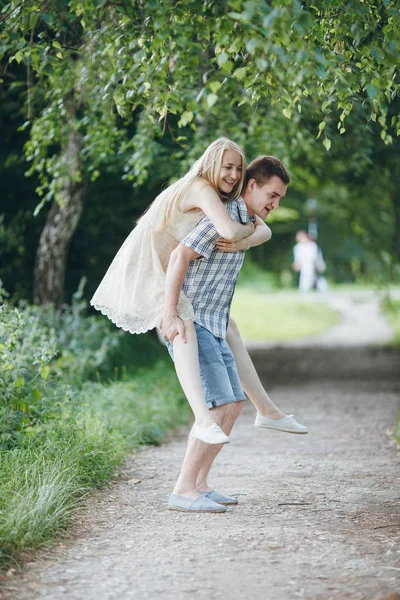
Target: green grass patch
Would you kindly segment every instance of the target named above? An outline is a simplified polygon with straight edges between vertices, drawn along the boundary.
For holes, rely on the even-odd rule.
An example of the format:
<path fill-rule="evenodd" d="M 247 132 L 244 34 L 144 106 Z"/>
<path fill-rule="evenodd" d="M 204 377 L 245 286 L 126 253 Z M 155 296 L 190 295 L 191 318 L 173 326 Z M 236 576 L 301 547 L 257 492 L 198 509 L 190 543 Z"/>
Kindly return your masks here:
<path fill-rule="evenodd" d="M 330 308 L 326 304 L 315 301 L 312 296 L 301 296 L 297 291 L 289 292 L 264 293 L 253 287 L 241 287 L 236 291 L 232 306 L 232 316 L 236 321 L 242 336 L 246 339 L 256 340 L 277 341 L 285 340 L 316 335 L 331 328 L 339 322 L 340 318 L 337 312 Z"/>
<path fill-rule="evenodd" d="M 394 332 L 394 337 L 392 343 L 396 346 L 400 346 L 400 300 L 395 300 L 389 297 L 384 299 L 381 304 L 383 310 L 388 321 Z"/>
<path fill-rule="evenodd" d="M 90 489 L 107 482 L 127 451 L 141 444 L 159 444 L 167 432 L 189 420 L 190 411 L 166 351 L 150 336 L 131 336 L 114 327 L 103 317 L 89 315 L 85 304 L 78 298 L 72 306 L 57 310 L 51 307 L 35 307 L 21 304 L 17 307 L 5 304 L 0 315 L 0 358 L 2 366 L 0 383 L 0 568 L 19 563 L 23 554 L 49 543 L 59 531 L 67 526 L 73 512 Z"/>
<path fill-rule="evenodd" d="M 389 297 L 384 298 L 381 304 L 383 310 L 387 318 L 390 325 L 393 329 L 394 333 L 392 344 L 396 347 L 400 347 L 400 300 L 395 300 Z M 400 444 L 400 416 L 397 424 L 397 428 L 395 431 L 394 436 L 398 444 Z"/>
<path fill-rule="evenodd" d="M 139 372 L 132 380 L 107 384 L 86 382 L 80 390 L 65 398 L 61 409 L 57 408 L 57 420 L 50 419 L 45 423 L 31 428 L 13 448 L 0 451 L 0 565 L 6 566 L 12 561 L 18 563 L 21 553 L 33 550 L 51 541 L 58 531 L 66 527 L 81 498 L 92 488 L 107 481 L 126 452 L 142 444 L 160 444 L 167 431 L 186 423 L 189 418 L 189 408 L 183 396 L 175 374 L 169 363 L 160 362 L 155 367 Z M 7 414 L 3 409 L 3 422 Z"/>

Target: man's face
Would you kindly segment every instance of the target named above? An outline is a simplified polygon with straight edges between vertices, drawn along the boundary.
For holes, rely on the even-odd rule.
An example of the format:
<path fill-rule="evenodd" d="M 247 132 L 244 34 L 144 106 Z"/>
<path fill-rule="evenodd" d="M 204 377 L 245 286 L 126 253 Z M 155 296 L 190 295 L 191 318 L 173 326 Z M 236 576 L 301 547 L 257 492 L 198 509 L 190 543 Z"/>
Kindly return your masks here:
<path fill-rule="evenodd" d="M 287 186 L 279 177 L 274 175 L 263 186 L 258 187 L 254 179 L 250 179 L 247 185 L 245 196 L 246 203 L 250 216 L 255 214 L 265 221 L 272 210 L 279 207 L 280 200 L 286 195 Z"/>

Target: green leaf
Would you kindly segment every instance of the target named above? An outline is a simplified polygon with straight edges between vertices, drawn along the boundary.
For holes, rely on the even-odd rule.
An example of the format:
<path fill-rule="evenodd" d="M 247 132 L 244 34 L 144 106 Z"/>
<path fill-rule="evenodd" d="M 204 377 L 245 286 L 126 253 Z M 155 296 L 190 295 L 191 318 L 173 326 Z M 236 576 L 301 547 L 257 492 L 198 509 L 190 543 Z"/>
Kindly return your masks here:
<path fill-rule="evenodd" d="M 292 114 L 292 110 L 288 107 L 286 107 L 286 108 L 282 110 L 282 112 L 285 117 L 289 119 L 291 119 Z"/>
<path fill-rule="evenodd" d="M 178 123 L 178 127 L 183 127 L 185 126 L 193 120 L 194 115 L 192 111 L 185 111 L 181 116 L 181 117 Z"/>
<path fill-rule="evenodd" d="M 240 81 L 244 79 L 246 77 L 247 73 L 247 69 L 246 67 L 242 67 L 236 69 L 233 74 L 233 77 L 239 80 Z"/>
<path fill-rule="evenodd" d="M 208 108 L 212 108 L 213 105 L 217 102 L 218 98 L 219 97 L 215 94 L 212 93 L 207 96 L 207 102 Z"/>
<path fill-rule="evenodd" d="M 213 81 L 208 84 L 212 92 L 215 94 L 218 92 L 221 87 L 221 82 L 215 81 Z"/>
<path fill-rule="evenodd" d="M 14 387 L 18 389 L 19 388 L 23 387 L 25 383 L 25 379 L 21 377 L 17 377 L 14 383 Z"/>
<path fill-rule="evenodd" d="M 36 401 L 40 400 L 42 398 L 42 394 L 40 390 L 38 388 L 34 388 L 31 392 L 32 398 Z"/>
<path fill-rule="evenodd" d="M 46 381 L 47 380 L 50 373 L 50 370 L 48 366 L 46 364 L 40 371 L 40 375 L 42 378 L 42 379 Z"/>
<path fill-rule="evenodd" d="M 224 51 L 220 53 L 217 58 L 218 65 L 221 66 L 226 62 L 227 62 L 229 58 L 228 54 Z"/>
<path fill-rule="evenodd" d="M 57 49 L 61 50 L 61 44 L 56 40 L 55 39 L 52 43 L 53 47 L 57 48 Z"/>
<path fill-rule="evenodd" d="M 50 25 L 52 24 L 54 20 L 52 15 L 48 14 L 45 14 L 43 12 L 40 16 L 43 21 L 45 21 L 46 24 Z"/>
<path fill-rule="evenodd" d="M 368 97 L 372 100 L 376 98 L 377 94 L 377 90 L 375 86 L 371 83 L 366 86 L 366 90 Z"/>
<path fill-rule="evenodd" d="M 331 140 L 328 138 L 326 138 L 323 140 L 323 144 L 327 151 L 329 151 L 331 147 Z"/>
<path fill-rule="evenodd" d="M 233 66 L 234 66 L 232 61 L 226 61 L 222 66 L 222 70 L 230 74 L 232 72 Z"/>
<path fill-rule="evenodd" d="M 259 43 L 259 42 L 257 39 L 253 38 L 246 44 L 246 48 L 249 53 L 252 54 L 253 54 Z"/>

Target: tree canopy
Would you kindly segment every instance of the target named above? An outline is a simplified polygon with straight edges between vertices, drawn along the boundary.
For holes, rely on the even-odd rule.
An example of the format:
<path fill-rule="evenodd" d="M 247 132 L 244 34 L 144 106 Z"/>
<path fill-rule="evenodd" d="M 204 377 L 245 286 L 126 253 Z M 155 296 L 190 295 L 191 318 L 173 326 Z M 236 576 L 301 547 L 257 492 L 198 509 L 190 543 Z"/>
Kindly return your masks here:
<path fill-rule="evenodd" d="M 394 0 L 349 0 L 341 2 L 285 0 L 266 2 L 262 0 L 184 0 L 136 0 L 129 2 L 109 2 L 105 0 L 63 0 L 58 3 L 14 0 L 5 4 L 2 11 L 1 57 L 27 65 L 27 125 L 32 127 L 27 153 L 51 198 L 59 188 L 64 169 L 53 153 L 54 145 L 65 143 L 70 111 L 78 113 L 76 127 L 82 132 L 84 167 L 92 178 L 98 176 L 98 168 L 116 148 L 123 154 L 124 141 L 132 151 L 124 172 L 140 183 L 153 159 L 152 142 L 171 122 L 177 140 L 187 127 L 204 129 L 205 122 L 213 115 L 229 123 L 229 110 L 241 108 L 246 117 L 249 105 L 254 111 L 260 102 L 279 105 L 279 110 L 289 119 L 302 112 L 305 102 L 311 102 L 319 116 L 315 131 L 330 149 L 333 125 L 345 134 L 346 119 L 357 102 L 365 107 L 365 121 L 379 121 L 382 139 L 389 143 L 400 131 L 399 113 L 388 118 L 388 108 L 399 93 L 398 63 L 400 32 L 399 8 Z M 135 134 L 130 138 L 123 127 L 135 123 Z"/>
<path fill-rule="evenodd" d="M 29 173 L 38 177 L 36 214 L 49 199 L 66 209 L 75 188 L 84 200 L 86 186 L 105 173 L 116 174 L 142 189 L 157 164 L 157 180 L 166 180 L 183 171 L 214 137 L 226 133 L 244 146 L 251 157 L 260 152 L 274 152 L 291 166 L 298 194 L 311 195 L 317 191 L 342 214 L 350 210 L 344 199 L 344 189 L 354 197 L 365 192 L 366 175 L 375 164 L 378 180 L 387 180 L 387 164 L 395 164 L 400 129 L 398 57 L 400 48 L 399 6 L 395 0 L 300 1 L 296 0 L 130 0 L 62 0 L 54 2 L 12 0 L 1 4 L 0 58 L 3 95 L 18 97 L 21 107 L 20 131 L 26 136 L 25 153 L 30 165 Z M 385 184 L 385 207 L 379 205 L 376 215 L 385 214 L 389 254 L 399 247 L 398 236 L 389 228 L 388 219 L 400 224 L 395 186 Z M 370 223 L 363 208 L 360 215 L 349 218 L 355 233 L 369 247 L 376 223 Z"/>

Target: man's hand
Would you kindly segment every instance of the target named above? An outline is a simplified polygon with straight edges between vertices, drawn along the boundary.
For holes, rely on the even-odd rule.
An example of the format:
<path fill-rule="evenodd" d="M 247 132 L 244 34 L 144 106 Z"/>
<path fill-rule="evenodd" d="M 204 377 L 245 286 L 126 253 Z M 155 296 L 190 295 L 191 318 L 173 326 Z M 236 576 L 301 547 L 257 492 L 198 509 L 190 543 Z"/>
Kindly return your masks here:
<path fill-rule="evenodd" d="M 241 250 L 247 250 L 249 247 L 249 242 L 247 237 L 240 240 L 234 241 L 230 241 L 221 237 L 217 239 L 216 245 L 217 249 L 222 252 L 237 252 Z"/>
<path fill-rule="evenodd" d="M 183 321 L 175 314 L 170 314 L 164 313 L 159 327 L 161 334 L 169 340 L 173 344 L 174 339 L 176 335 L 180 335 L 183 343 L 186 343 L 185 327 Z"/>
<path fill-rule="evenodd" d="M 296 262 L 293 262 L 292 265 L 292 269 L 296 272 L 300 272 L 301 268 L 300 264 Z"/>

